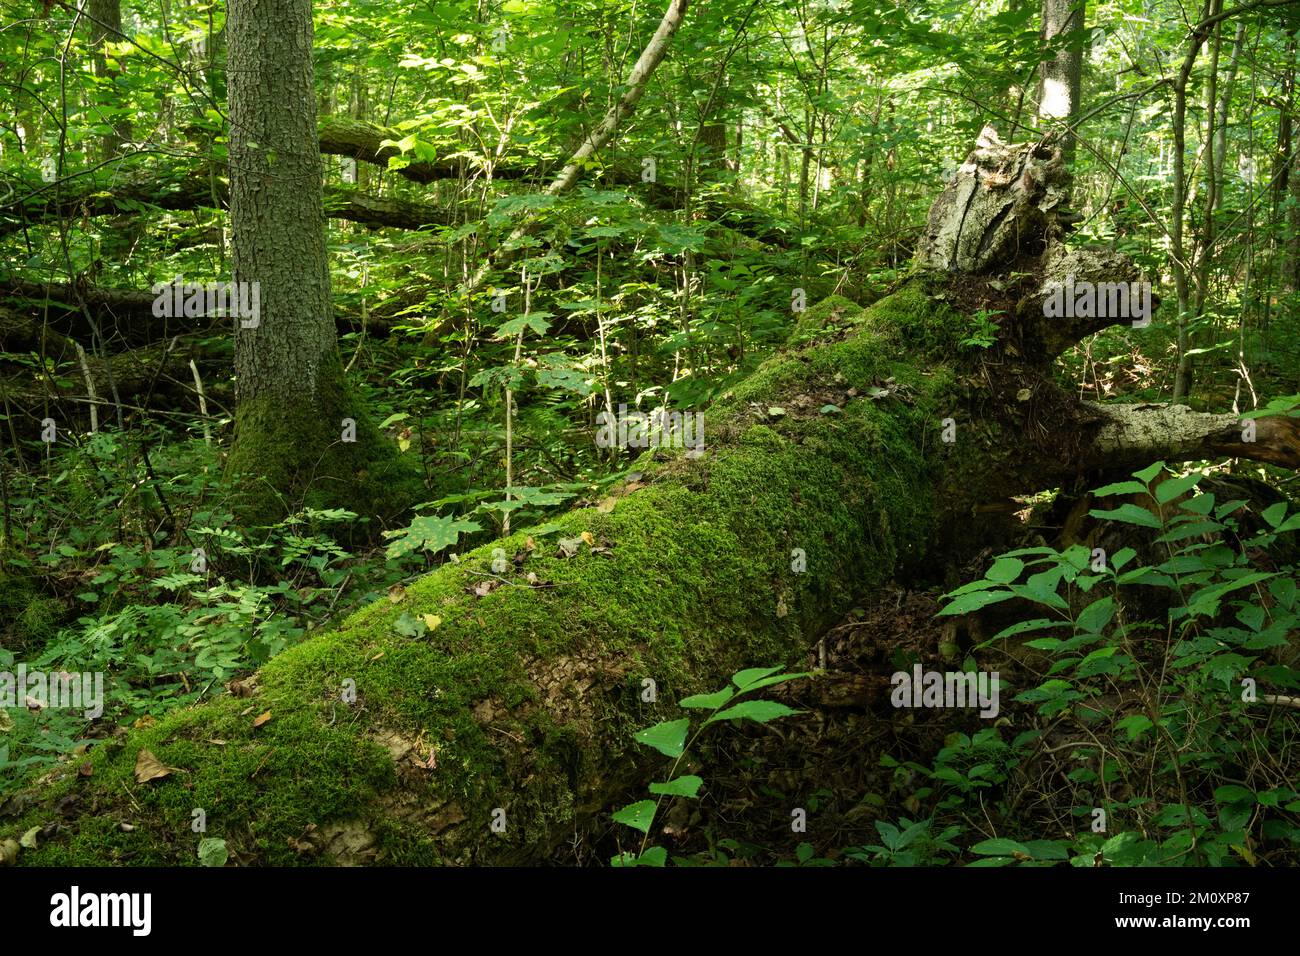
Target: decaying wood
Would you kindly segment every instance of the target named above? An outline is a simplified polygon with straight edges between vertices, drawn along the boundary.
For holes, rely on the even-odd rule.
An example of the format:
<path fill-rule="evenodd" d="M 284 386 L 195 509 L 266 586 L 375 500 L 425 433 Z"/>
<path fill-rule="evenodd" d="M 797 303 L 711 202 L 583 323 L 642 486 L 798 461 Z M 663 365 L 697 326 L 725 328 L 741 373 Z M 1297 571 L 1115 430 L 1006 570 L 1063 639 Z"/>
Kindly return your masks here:
<path fill-rule="evenodd" d="M 1065 174 L 1059 150 L 1048 142 L 1004 144 L 992 126 L 986 126 L 973 149 L 932 207 L 916 259 L 921 266 L 945 271 L 978 274 L 1008 264 L 1021 254 L 1039 252 L 1058 234 L 1057 212 L 1065 198 Z"/>

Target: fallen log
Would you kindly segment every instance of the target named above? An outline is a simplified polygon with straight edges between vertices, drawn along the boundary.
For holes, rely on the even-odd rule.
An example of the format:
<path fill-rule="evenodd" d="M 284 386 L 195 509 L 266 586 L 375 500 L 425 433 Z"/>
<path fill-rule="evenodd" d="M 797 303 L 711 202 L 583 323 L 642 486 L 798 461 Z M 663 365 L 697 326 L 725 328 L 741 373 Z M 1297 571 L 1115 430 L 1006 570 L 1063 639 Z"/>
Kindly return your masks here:
<path fill-rule="evenodd" d="M 560 540 L 527 529 L 461 557 L 273 659 L 242 696 L 223 696 L 98 744 L 86 770 L 62 766 L 7 802 L 0 814 L 0 839 L 38 829 L 37 846 L 18 855 L 19 864 L 191 864 L 197 852 L 196 810 L 238 864 L 458 864 L 544 861 L 561 842 L 594 830 L 626 789 L 652 773 L 631 741 L 635 729 L 678 715 L 668 701 L 718 687 L 739 666 L 791 663 L 864 592 L 890 580 L 922 576 L 938 554 L 953 560 L 987 545 L 981 504 L 1074 482 L 1085 472 L 1122 464 L 1227 453 L 1300 464 L 1297 420 L 1273 418 L 1254 443 L 1224 444 L 1221 417 L 1177 411 L 1178 434 L 1163 442 L 1148 410 L 1085 405 L 1053 383 L 1046 353 L 1024 354 L 1014 343 L 1045 340 L 1041 330 L 1005 328 L 1002 344 L 988 352 L 961 348 L 968 320 L 948 304 L 968 277 L 948 275 L 947 262 L 861 312 L 838 300 L 809 310 L 796 341 L 706 412 L 703 455 L 661 450 L 609 503 L 575 510 L 555 522 Z M 1021 309 L 1007 323 L 1041 324 L 1042 314 Z M 497 547 L 515 560 L 492 567 Z"/>
<path fill-rule="evenodd" d="M 9 317 L 0 323 L 0 346 L 38 341 L 45 325 L 54 332 L 86 339 L 92 333 L 81 303 L 103 322 L 103 328 L 117 338 L 137 347 L 179 334 L 207 332 L 229 327 L 228 319 L 201 317 L 191 319 L 153 315 L 157 297 L 152 291 L 100 286 L 80 286 L 65 282 L 47 283 L 0 275 L 0 302 L 8 303 L 0 312 Z M 348 307 L 336 301 L 335 318 L 340 331 L 353 331 L 365 328 L 370 334 L 385 335 L 404 321 L 414 321 L 408 312 L 414 303 L 405 299 L 389 299 L 371 303 L 363 320 L 356 306 Z M 336 300 L 358 300 L 361 292 L 336 293 Z"/>
<path fill-rule="evenodd" d="M 23 228 L 66 218 L 76 220 L 141 212 L 141 206 L 173 211 L 207 208 L 225 209 L 228 202 L 228 182 L 223 175 L 212 176 L 205 167 L 164 170 L 125 182 L 103 181 L 93 178 L 65 183 L 56 191 L 52 185 L 30 189 L 22 199 L 0 208 L 0 237 Z M 374 228 L 388 227 L 412 230 L 428 226 L 452 224 L 454 218 L 442 207 L 409 199 L 373 196 L 355 188 L 331 184 L 325 187 L 326 216 Z"/>

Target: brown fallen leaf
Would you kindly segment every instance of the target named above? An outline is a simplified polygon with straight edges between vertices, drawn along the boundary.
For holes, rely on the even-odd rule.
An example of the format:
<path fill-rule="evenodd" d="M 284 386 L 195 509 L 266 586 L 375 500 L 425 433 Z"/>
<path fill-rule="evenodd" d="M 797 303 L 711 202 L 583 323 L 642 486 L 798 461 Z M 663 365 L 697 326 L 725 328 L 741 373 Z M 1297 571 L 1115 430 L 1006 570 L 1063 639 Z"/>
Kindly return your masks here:
<path fill-rule="evenodd" d="M 93 766 L 90 761 L 85 761 L 78 766 L 78 775 L 84 777 L 89 777 L 93 775 Z"/>
<path fill-rule="evenodd" d="M 263 726 L 271 719 L 272 714 L 271 710 L 267 710 L 256 718 L 253 720 L 253 727 L 256 728 Z"/>
<path fill-rule="evenodd" d="M 596 511 L 603 513 L 609 513 L 613 511 L 617 504 L 617 499 L 612 496 L 608 496 L 599 503 L 596 507 Z"/>
<path fill-rule="evenodd" d="M 171 769 L 162 764 L 152 752 L 142 748 L 138 753 L 134 771 L 134 775 L 137 782 L 142 784 L 149 781 L 165 777 L 171 774 Z"/>
<path fill-rule="evenodd" d="M 400 584 L 395 584 L 388 590 L 388 597 L 391 603 L 400 603 L 406 596 L 406 589 Z"/>

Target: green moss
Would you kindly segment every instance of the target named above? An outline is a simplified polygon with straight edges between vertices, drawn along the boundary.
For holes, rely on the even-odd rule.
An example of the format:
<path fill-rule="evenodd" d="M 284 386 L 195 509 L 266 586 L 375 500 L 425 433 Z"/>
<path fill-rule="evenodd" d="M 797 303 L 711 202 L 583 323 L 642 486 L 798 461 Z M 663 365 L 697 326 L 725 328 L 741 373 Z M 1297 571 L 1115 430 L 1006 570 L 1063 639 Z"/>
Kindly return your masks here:
<path fill-rule="evenodd" d="M 937 458 L 925 450 L 950 373 L 907 367 L 886 319 L 900 310 L 886 301 L 867 316 L 874 332 L 774 359 L 706 415 L 704 456 L 650 455 L 642 487 L 617 499 L 612 511 L 581 509 L 557 519 L 558 534 L 531 538 L 527 529 L 474 551 L 411 584 L 397 602 L 385 599 L 277 657 L 261 670 L 256 699 L 221 698 L 132 733 L 123 746 L 96 748 L 91 777 L 67 773 L 11 831 L 50 820 L 50 803 L 65 794 L 80 802 L 81 820 L 19 859 L 24 863 L 194 862 L 198 837 L 189 828 L 194 808 L 206 809 L 209 836 L 221 836 L 241 862 L 281 863 L 372 860 L 385 863 L 514 862 L 536 858 L 640 775 L 647 755 L 631 742 L 635 729 L 678 714 L 672 702 L 686 694 L 715 689 L 742 666 L 801 662 L 808 638 L 836 620 L 863 589 L 882 583 L 923 553 L 934 523 L 930 490 Z M 909 387 L 905 396 L 845 398 L 840 415 L 800 414 L 758 421 L 753 406 L 831 389 L 860 388 L 890 374 Z M 142 747 L 175 770 L 165 778 L 136 784 L 132 772 Z M 403 613 L 437 624 L 418 639 L 399 635 L 393 625 Z M 497 547 L 529 557 L 502 576 L 490 573 Z M 565 558 L 555 541 L 585 534 L 596 544 Z M 645 678 L 656 682 L 659 703 L 644 704 L 639 692 Z M 505 811 L 506 832 L 489 830 L 496 808 Z M 355 705 L 340 699 L 350 681 L 358 691 Z"/>
<path fill-rule="evenodd" d="M 864 312 L 860 306 L 848 299 L 837 295 L 831 295 L 799 314 L 788 344 L 792 346 L 799 345 L 817 338 L 836 328 L 850 327 Z"/>
<path fill-rule="evenodd" d="M 287 404 L 271 397 L 241 399 L 236 413 L 235 438 L 227 464 L 227 476 L 241 476 L 242 491 L 234 506 L 244 524 L 266 525 L 303 508 L 346 508 L 385 523 L 402 513 L 425 494 L 414 460 L 401 456 L 394 445 L 379 431 L 345 380 L 337 361 L 322 374 L 317 396 L 311 399 Z"/>

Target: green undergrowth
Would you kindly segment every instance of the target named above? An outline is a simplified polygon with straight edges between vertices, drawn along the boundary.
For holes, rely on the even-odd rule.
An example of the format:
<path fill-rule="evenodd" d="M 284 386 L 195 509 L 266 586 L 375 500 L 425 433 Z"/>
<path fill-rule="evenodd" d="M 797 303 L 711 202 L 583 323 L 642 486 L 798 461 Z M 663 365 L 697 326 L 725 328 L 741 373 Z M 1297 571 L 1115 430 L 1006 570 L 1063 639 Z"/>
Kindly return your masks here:
<path fill-rule="evenodd" d="M 34 790 L 35 800 L 3 834 L 41 829 L 37 848 L 23 851 L 21 863 L 57 864 L 197 862 L 196 810 L 204 812 L 207 837 L 224 839 L 236 862 L 275 864 L 334 862 L 508 862 L 543 857 L 551 841 L 604 804 L 612 789 L 635 782 L 637 758 L 618 749 L 659 710 L 641 696 L 649 679 L 664 700 L 700 690 L 753 661 L 796 661 L 810 635 L 834 622 L 863 586 L 881 583 L 922 554 L 933 523 L 930 483 L 937 458 L 922 451 L 952 375 L 899 352 L 897 336 L 924 323 L 925 296 L 909 288 L 868 310 L 865 334 L 775 357 L 707 414 L 703 456 L 660 452 L 634 488 L 600 507 L 572 511 L 552 523 L 476 549 L 274 658 L 259 671 L 254 697 L 226 697 L 185 709 L 92 750 L 87 773 L 70 765 Z M 144 749 L 171 771 L 164 777 L 137 783 L 135 769 Z M 895 390 L 873 398 L 868 389 L 889 378 Z M 505 832 L 491 832 L 495 809 L 504 810 Z"/>

